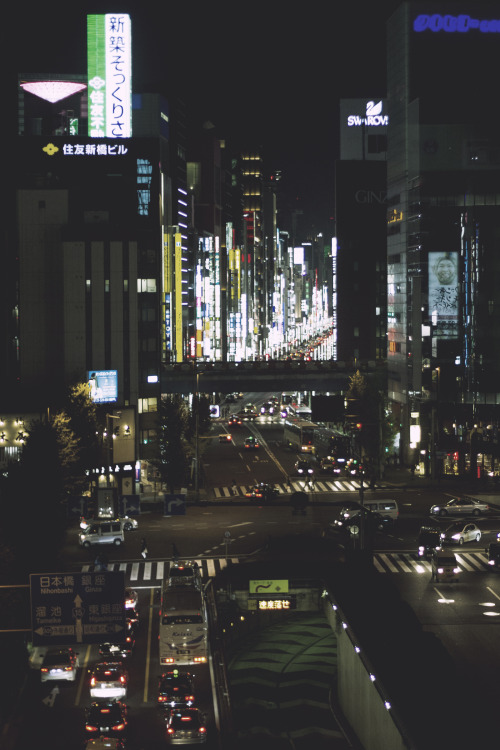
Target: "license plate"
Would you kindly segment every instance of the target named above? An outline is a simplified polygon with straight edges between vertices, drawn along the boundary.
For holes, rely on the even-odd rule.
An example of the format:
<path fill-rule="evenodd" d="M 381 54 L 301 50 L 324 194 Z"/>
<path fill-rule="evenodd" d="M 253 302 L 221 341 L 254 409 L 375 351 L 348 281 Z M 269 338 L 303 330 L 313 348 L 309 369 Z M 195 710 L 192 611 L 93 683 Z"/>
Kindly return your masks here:
<path fill-rule="evenodd" d="M 190 650 L 178 650 L 178 654 L 185 655 L 189 655 L 191 653 Z"/>

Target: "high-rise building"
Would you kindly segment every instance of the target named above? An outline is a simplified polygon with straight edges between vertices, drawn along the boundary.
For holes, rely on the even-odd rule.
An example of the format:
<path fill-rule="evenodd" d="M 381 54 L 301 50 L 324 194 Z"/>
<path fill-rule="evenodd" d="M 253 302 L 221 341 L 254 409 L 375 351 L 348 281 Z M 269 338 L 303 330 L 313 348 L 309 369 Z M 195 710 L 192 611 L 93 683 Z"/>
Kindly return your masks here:
<path fill-rule="evenodd" d="M 458 473 L 468 469 L 472 475 L 498 470 L 498 429 L 500 394 L 500 262 L 500 143 L 496 95 L 491 81 L 500 43 L 498 5 L 486 2 L 465 3 L 457 1 L 451 4 L 404 2 L 388 20 L 387 31 L 388 114 L 389 118 L 387 159 L 388 347 L 389 393 L 396 419 L 400 422 L 401 456 L 408 462 L 415 462 L 421 471 Z"/>
<path fill-rule="evenodd" d="M 386 360 L 386 244 L 385 231 L 387 207 L 386 196 L 386 159 L 388 122 L 387 103 L 382 99 L 343 99 L 340 103 L 340 158 L 335 165 L 335 203 L 336 245 L 333 251 L 336 295 L 334 321 L 336 344 L 335 358 L 341 361 L 370 360 Z"/>

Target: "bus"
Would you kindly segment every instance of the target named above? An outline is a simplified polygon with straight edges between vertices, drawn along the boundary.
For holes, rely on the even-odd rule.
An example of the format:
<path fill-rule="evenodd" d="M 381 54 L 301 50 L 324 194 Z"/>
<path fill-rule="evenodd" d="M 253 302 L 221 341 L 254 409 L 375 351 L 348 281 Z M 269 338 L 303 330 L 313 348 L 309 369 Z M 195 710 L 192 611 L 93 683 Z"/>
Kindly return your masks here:
<path fill-rule="evenodd" d="M 164 580 L 162 588 L 159 627 L 159 656 L 160 666 L 171 665 L 184 665 L 203 664 L 208 662 L 208 632 L 206 603 L 203 592 L 193 586 L 173 587 L 169 580 Z"/>
<path fill-rule="evenodd" d="M 314 451 L 318 458 L 329 458 L 334 459 L 338 462 L 347 464 L 352 458 L 352 450 L 350 436 L 335 430 L 318 426 L 314 434 Z"/>
<path fill-rule="evenodd" d="M 314 433 L 319 427 L 312 422 L 296 417 L 289 416 L 285 419 L 283 441 L 285 446 L 302 453 L 315 453 L 314 442 Z"/>

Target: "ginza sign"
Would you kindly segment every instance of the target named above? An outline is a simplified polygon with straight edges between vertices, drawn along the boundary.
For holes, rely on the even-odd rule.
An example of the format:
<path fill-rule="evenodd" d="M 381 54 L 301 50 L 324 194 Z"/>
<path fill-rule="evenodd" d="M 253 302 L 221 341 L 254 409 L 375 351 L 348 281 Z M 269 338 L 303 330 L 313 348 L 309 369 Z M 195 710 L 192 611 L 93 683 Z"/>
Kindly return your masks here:
<path fill-rule="evenodd" d="M 372 127 L 383 126 L 387 126 L 389 121 L 388 115 L 382 115 L 383 102 L 381 100 L 377 103 L 370 101 L 366 103 L 366 112 L 364 116 L 358 115 L 349 115 L 347 118 L 347 124 L 349 127 L 356 126 L 368 126 Z"/>

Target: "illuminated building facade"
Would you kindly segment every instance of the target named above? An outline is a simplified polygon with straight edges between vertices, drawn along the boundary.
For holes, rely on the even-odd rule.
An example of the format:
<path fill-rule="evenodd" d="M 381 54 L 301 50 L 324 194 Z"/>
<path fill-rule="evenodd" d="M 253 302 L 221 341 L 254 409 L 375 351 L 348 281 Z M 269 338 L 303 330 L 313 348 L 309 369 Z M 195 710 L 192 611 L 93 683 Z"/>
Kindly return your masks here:
<path fill-rule="evenodd" d="M 496 99 L 488 73 L 500 49 L 500 28 L 497 4 L 456 2 L 444 9 L 437 3 L 404 2 L 392 16 L 387 25 L 388 95 L 389 128 L 387 157 L 388 347 L 389 393 L 394 412 L 401 425 L 401 456 L 425 473 L 470 473 L 472 477 L 497 470 L 500 390 L 500 299 L 499 295 L 500 179 L 500 142 L 497 125 Z"/>

